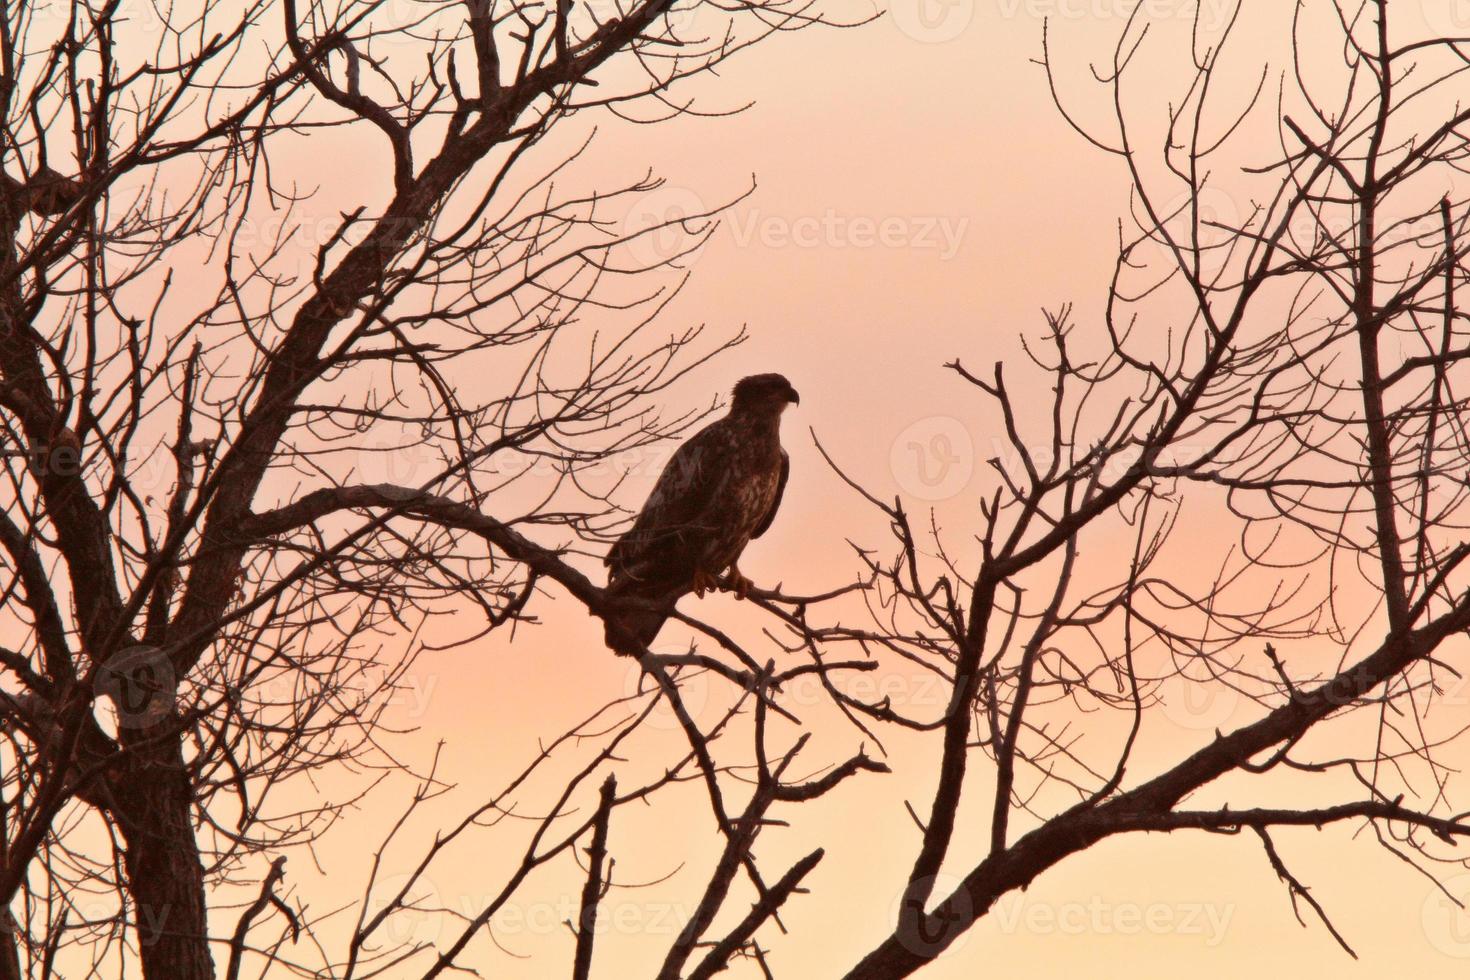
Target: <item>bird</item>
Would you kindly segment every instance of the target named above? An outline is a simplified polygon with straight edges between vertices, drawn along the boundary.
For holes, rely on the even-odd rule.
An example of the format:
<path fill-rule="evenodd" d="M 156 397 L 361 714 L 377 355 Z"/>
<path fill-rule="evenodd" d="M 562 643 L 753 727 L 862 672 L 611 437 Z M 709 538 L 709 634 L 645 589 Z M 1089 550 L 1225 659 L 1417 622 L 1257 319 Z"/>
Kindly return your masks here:
<path fill-rule="evenodd" d="M 801 399 L 789 381 L 778 373 L 745 376 L 735 385 L 727 414 L 700 430 L 673 453 L 631 527 L 613 545 L 604 560 L 609 570 L 606 596 L 614 602 L 605 619 L 605 639 L 610 650 L 630 656 L 642 656 L 671 613 L 676 600 L 692 591 L 699 597 L 720 585 L 721 575 L 728 570 L 728 585 L 741 600 L 747 597 L 754 584 L 739 571 L 737 563 L 748 543 L 769 529 L 782 498 L 790 470 L 789 458 L 779 442 L 779 423 L 784 410 Z M 644 608 L 617 609 L 618 601 L 638 600 Z"/>

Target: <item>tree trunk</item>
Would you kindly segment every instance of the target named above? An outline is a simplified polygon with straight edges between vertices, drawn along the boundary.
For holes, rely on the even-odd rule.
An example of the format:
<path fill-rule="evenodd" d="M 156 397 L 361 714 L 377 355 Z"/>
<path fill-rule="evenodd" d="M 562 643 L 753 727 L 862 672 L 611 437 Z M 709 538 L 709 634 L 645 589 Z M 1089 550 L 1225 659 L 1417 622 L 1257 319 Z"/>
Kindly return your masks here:
<path fill-rule="evenodd" d="M 0 980 L 22 980 L 23 975 L 19 956 L 20 926 L 7 904 L 0 903 Z M 10 838 L 10 829 L 6 809 L 0 804 L 0 866 L 5 866 L 9 864 L 8 842 Z"/>
<path fill-rule="evenodd" d="M 192 823 L 192 796 L 178 738 L 166 737 L 163 744 L 149 744 L 146 735 L 137 737 L 128 774 L 114 786 L 115 812 L 125 843 L 125 864 L 137 932 L 144 980 L 214 980 L 214 967 L 209 947 L 203 871 Z"/>
<path fill-rule="evenodd" d="M 14 924 L 6 913 L 5 929 L 0 936 L 0 980 L 22 980 L 22 973 L 17 943 L 18 937 Z"/>

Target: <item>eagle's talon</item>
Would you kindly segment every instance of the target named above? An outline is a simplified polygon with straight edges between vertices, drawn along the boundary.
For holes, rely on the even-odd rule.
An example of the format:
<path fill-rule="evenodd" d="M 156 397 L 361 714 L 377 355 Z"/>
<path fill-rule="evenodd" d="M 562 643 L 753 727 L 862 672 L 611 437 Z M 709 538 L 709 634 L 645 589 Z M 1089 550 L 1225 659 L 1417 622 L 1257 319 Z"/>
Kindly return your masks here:
<path fill-rule="evenodd" d="M 742 574 L 736 567 L 732 566 L 726 580 L 722 583 L 723 587 L 733 592 L 738 600 L 747 600 L 750 593 L 755 586 L 752 580 Z"/>
<path fill-rule="evenodd" d="M 693 579 L 693 590 L 696 597 L 702 599 L 706 592 L 716 590 L 718 583 L 714 576 L 701 568 L 695 571 Z"/>

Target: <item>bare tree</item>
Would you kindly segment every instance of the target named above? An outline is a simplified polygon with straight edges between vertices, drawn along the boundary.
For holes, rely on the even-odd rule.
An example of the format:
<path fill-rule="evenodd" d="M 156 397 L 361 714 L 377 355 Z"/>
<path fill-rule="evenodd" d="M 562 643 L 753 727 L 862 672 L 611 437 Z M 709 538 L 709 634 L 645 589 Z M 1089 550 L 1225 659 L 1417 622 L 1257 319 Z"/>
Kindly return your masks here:
<path fill-rule="evenodd" d="M 277 894 L 283 848 L 316 840 L 350 799 L 322 797 L 302 811 L 303 778 L 329 767 L 382 772 L 400 765 L 383 745 L 382 712 L 430 615 L 468 606 L 483 615 L 466 639 L 521 621 L 541 584 L 556 579 L 596 612 L 603 596 L 568 560 L 617 515 L 579 476 L 590 464 L 678 433 L 700 413 L 660 417 L 654 399 L 676 378 L 740 337 L 708 340 L 700 327 L 662 334 L 652 324 L 682 283 L 681 258 L 711 233 L 712 214 L 676 215 L 655 226 L 627 227 L 622 217 L 657 181 L 584 180 L 591 130 L 567 124 L 577 112 L 650 120 L 695 110 L 688 87 L 746 45 L 821 19 L 804 0 L 739 3 L 523 3 L 239 2 L 178 7 L 113 1 L 42 5 L 16 0 L 0 10 L 3 183 L 0 200 L 0 404 L 6 492 L 3 610 L 7 629 L 0 897 L 14 911 L 0 976 L 49 976 L 59 953 L 80 951 L 96 974 L 189 980 L 214 976 L 214 942 L 229 953 L 229 976 L 313 924 Z M 381 191 L 324 222 L 274 158 L 324 128 L 372 134 L 356 171 L 381 176 Z M 785 788 L 775 763 L 760 776 L 763 797 L 727 827 L 735 852 L 777 797 L 823 790 Z M 255 884 L 259 890 L 234 923 L 210 933 L 210 889 Z M 363 477 L 375 452 L 419 461 L 405 486 Z M 683 240 L 671 255 L 630 246 L 667 232 Z M 649 790 L 613 798 L 611 783 L 596 825 L 605 833 L 610 807 Z M 281 937 L 256 950 L 252 936 L 270 921 Z M 801 875 L 772 885 L 773 908 Z M 752 692 L 780 679 L 753 671 Z M 454 963 L 447 950 L 428 975 Z"/>
<path fill-rule="evenodd" d="M 895 729 L 919 733 L 933 748 L 934 797 L 911 809 L 917 834 L 896 923 L 846 975 L 876 980 L 918 973 L 998 903 L 1065 859 L 1120 833 L 1197 831 L 1248 836 L 1260 844 L 1262 875 L 1280 881 L 1301 918 L 1313 916 L 1351 953 L 1324 900 L 1295 874 L 1277 829 L 1348 822 L 1433 879 L 1465 865 L 1456 843 L 1469 832 L 1451 777 L 1466 725 L 1436 708 L 1470 622 L 1462 565 L 1470 451 L 1457 384 L 1470 333 L 1456 298 L 1465 288 L 1470 200 L 1448 193 L 1466 155 L 1466 112 L 1454 101 L 1470 38 L 1401 38 L 1389 28 L 1387 4 L 1298 6 L 1295 37 L 1335 36 L 1343 60 L 1326 68 L 1299 43 L 1284 67 L 1232 57 L 1233 20 L 1218 33 L 1190 32 L 1191 77 L 1157 106 L 1127 84 L 1154 40 L 1142 18 L 1129 19 L 1106 66 L 1094 66 L 1109 121 L 1100 125 L 1061 82 L 1045 37 L 1042 62 L 1061 112 L 1096 149 L 1120 161 L 1134 193 L 1112 278 L 1094 314 L 1066 305 L 1048 315 L 1026 363 L 977 371 L 956 360 L 951 372 L 978 399 L 977 424 L 1006 433 L 1007 455 L 993 460 L 978 532 L 949 531 L 851 482 L 891 526 L 897 548 L 859 551 L 860 583 L 809 598 L 755 592 L 787 661 L 803 659 L 857 735 L 879 746 Z M 708 637 L 710 651 L 645 659 L 688 736 L 689 752 L 669 773 L 701 772 L 717 814 L 743 771 L 730 739 L 736 715 L 696 725 L 666 671 L 675 666 L 708 670 L 750 689 L 760 776 L 746 798 L 758 805 L 768 776 L 764 729 L 783 701 L 777 673 L 715 628 L 681 617 Z M 1179 684 L 1237 692 L 1256 704 L 1255 720 L 1184 747 L 1159 710 Z M 940 677 L 948 703 L 930 716 L 851 694 L 845 676 L 862 668 Z M 607 788 L 602 807 L 584 806 L 561 845 L 589 842 L 584 910 L 610 885 L 608 807 L 619 797 Z M 984 859 L 956 867 L 975 832 L 959 823 L 962 799 L 989 798 Z M 774 884 L 752 877 L 756 925 L 808 869 L 802 861 Z M 710 951 L 744 951 L 768 977 L 779 972 L 742 922 Z M 1280 791 L 1283 773 L 1341 801 L 1303 809 Z M 649 972 L 661 977 L 710 975 L 681 956 L 687 934 Z M 754 847 L 737 823 L 724 832 L 723 866 Z M 862 754 L 830 770 L 835 778 L 878 765 Z M 1140 773 L 1138 758 L 1173 751 L 1175 764 Z M 1162 133 L 1137 119 L 1152 110 L 1167 114 Z M 862 602 L 870 615 L 856 627 L 850 610 Z M 702 901 L 689 934 L 706 926 Z M 592 941 L 578 936 L 578 964 Z"/>
<path fill-rule="evenodd" d="M 740 961 L 774 976 L 763 935 L 824 856 L 820 848 L 771 871 L 759 838 L 810 801 L 889 768 L 865 748 L 905 729 L 931 742 L 935 796 L 913 812 L 917 838 L 896 924 L 847 975 L 880 979 L 916 973 L 996 904 L 1069 856 L 1123 832 L 1252 832 L 1263 865 L 1349 949 L 1272 834 L 1276 828 L 1351 821 L 1428 874 L 1463 861 L 1452 848 L 1466 831 L 1445 756 L 1465 727 L 1432 711 L 1470 621 L 1462 568 L 1469 451 L 1458 376 L 1470 346 L 1462 310 L 1470 202 L 1448 191 L 1470 148 L 1455 95 L 1470 39 L 1398 37 L 1384 1 L 1299 6 L 1297 36 L 1336 32 L 1342 63 L 1325 66 L 1299 43 L 1285 66 L 1231 60 L 1233 27 L 1191 33 L 1192 74 L 1172 100 L 1156 108 L 1127 85 L 1154 40 L 1142 19 L 1129 20 L 1098 80 L 1111 115 L 1100 125 L 1060 80 L 1045 38 L 1042 59 L 1062 113 L 1096 149 L 1123 164 L 1134 202 L 1104 304 L 1053 311 L 1027 365 L 951 369 L 1011 445 L 993 464 L 975 547 L 854 484 L 891 526 L 894 540 L 822 594 L 752 593 L 774 642 L 762 652 L 681 611 L 697 645 L 636 658 L 649 683 L 549 743 L 514 781 L 426 841 L 411 839 L 412 818 L 445 790 L 431 766 L 382 845 L 344 943 L 333 944 L 325 915 L 281 888 L 288 849 L 318 841 L 352 800 L 303 788 L 315 773 L 401 771 L 382 714 L 432 616 L 476 611 L 461 641 L 532 623 L 545 588 L 604 618 L 617 609 L 586 571 L 621 518 L 622 495 L 587 474 L 619 453 L 676 437 L 700 416 L 656 410 L 671 382 L 737 340 L 655 326 L 717 216 L 697 213 L 629 229 L 620 217 L 655 181 L 583 176 L 595 153 L 586 112 L 648 120 L 697 110 L 686 88 L 749 43 L 820 19 L 803 0 L 729 4 L 260 3 L 244 0 L 148 23 L 141 9 L 76 1 L 59 14 L 12 2 L 0 17 L 5 132 L 0 196 L 0 418 L 8 492 L 1 532 L 5 649 L 1 893 L 12 912 L 0 977 L 52 976 L 59 958 L 80 957 L 98 975 L 192 978 L 262 974 L 432 977 L 465 968 L 468 947 L 544 866 L 577 862 L 583 882 L 561 972 L 595 976 L 600 905 L 616 887 L 621 814 L 696 785 L 711 822 L 713 860 L 680 933 L 648 965 L 659 980 L 709 977 Z M 383 189 L 301 239 L 312 201 L 281 177 L 280 153 L 330 126 L 371 137 Z M 536 802 L 520 859 L 477 910 L 422 909 L 415 885 L 483 828 L 524 814 Z M 1160 772 L 1137 774 L 1138 747 L 1156 736 L 1162 684 L 1182 680 L 1255 698 L 1256 720 L 1201 740 Z M 932 717 L 850 694 L 849 674 L 905 670 L 939 678 L 949 697 Z M 817 680 L 852 751 L 821 756 L 787 692 L 797 679 Z M 671 709 L 683 740 L 675 757 L 640 771 L 620 755 L 659 703 Z M 990 792 L 987 856 L 956 869 L 961 798 Z M 407 910 L 441 915 L 455 926 L 444 943 L 396 940 L 387 924 Z M 689 710 L 682 687 L 695 672 L 727 685 L 731 705 L 712 720 Z M 1341 796 L 1337 805 L 1298 809 L 1273 794 L 1281 771 Z M 408 876 L 382 882 L 382 856 L 401 843 L 417 854 Z M 418 461 L 408 480 L 364 474 L 379 453 Z M 1236 540 L 1204 567 L 1199 543 L 1228 521 Z M 1179 531 L 1193 535 L 1194 577 L 1176 572 Z M 639 239 L 666 231 L 684 243 L 650 258 Z M 1189 803 L 1204 790 L 1246 795 L 1244 806 Z M 1161 139 L 1137 115 L 1168 112 Z"/>
<path fill-rule="evenodd" d="M 1094 148 L 1121 163 L 1132 186 L 1131 227 L 1121 227 L 1115 274 L 1097 315 L 1054 311 L 1023 369 L 950 367 L 986 404 L 986 423 L 1005 433 L 1007 456 L 993 460 L 976 558 L 878 498 L 899 544 L 892 561 L 869 560 L 881 586 L 877 635 L 807 628 L 809 653 L 839 640 L 943 674 L 952 694 L 942 716 L 920 719 L 844 698 L 857 717 L 937 732 L 937 792 L 916 814 L 918 841 L 897 924 L 847 976 L 883 979 L 915 973 L 992 908 L 1059 862 L 1114 835 L 1144 831 L 1250 832 L 1263 846 L 1262 869 L 1352 951 L 1271 835 L 1276 828 L 1347 822 L 1369 828 L 1380 845 L 1429 874 L 1465 863 L 1455 844 L 1469 832 L 1446 759 L 1465 726 L 1431 709 L 1464 650 L 1454 640 L 1470 626 L 1464 574 L 1467 449 L 1460 368 L 1468 353 L 1464 296 L 1470 201 L 1451 192 L 1468 150 L 1457 92 L 1467 69 L 1466 38 L 1419 38 L 1391 25 L 1387 2 L 1297 5 L 1289 64 L 1262 66 L 1230 44 L 1239 13 L 1219 32 L 1191 31 L 1192 77 L 1164 103 L 1151 101 L 1130 71 L 1153 54 L 1150 25 L 1136 15 L 1120 33 L 1110 63 L 1092 66 L 1102 99 L 1068 88 L 1045 38 L 1043 62 L 1061 113 Z M 1178 741 L 1156 724 L 1163 680 L 1239 690 L 1259 705 L 1256 720 L 1187 748 L 1163 771 L 1139 773 L 1140 746 L 1163 737 L 1150 755 Z M 961 795 L 990 793 L 989 849 L 979 863 L 954 867 Z M 1280 772 L 1339 796 L 1338 805 L 1302 809 L 1280 799 Z M 1237 532 L 1214 559 L 1201 559 L 1226 522 Z M 1029 406 L 1036 391 L 1050 392 L 1048 411 Z M 938 891 L 941 870 L 959 883 Z M 1323 50 L 1343 54 L 1324 68 Z"/>

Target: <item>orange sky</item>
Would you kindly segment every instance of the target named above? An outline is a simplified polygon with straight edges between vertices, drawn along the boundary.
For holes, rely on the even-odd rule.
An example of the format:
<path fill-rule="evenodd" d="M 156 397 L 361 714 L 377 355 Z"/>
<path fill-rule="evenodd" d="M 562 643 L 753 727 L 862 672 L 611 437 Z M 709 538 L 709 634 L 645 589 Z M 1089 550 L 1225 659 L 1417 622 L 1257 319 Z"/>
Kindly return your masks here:
<path fill-rule="evenodd" d="M 751 341 L 685 381 L 669 396 L 678 408 L 696 407 L 746 373 L 781 370 L 803 394 L 783 429 L 794 472 L 779 519 L 740 564 L 754 579 L 808 592 L 849 580 L 856 573 L 845 538 L 888 548 L 884 525 L 823 467 L 806 432 L 811 427 L 837 459 L 876 493 L 901 494 L 915 511 L 933 503 L 959 539 L 979 524 L 975 507 L 996 440 L 967 387 L 940 365 L 956 356 L 977 367 L 1018 354 L 1017 333 L 1037 334 L 1041 308 L 1075 300 L 1083 330 L 1103 297 L 1127 187 L 1118 165 L 1085 145 L 1053 111 L 1037 58 L 1044 15 L 1052 15 L 1055 56 L 1075 71 L 1106 52 L 1132 4 L 1119 0 L 899 0 L 892 12 L 859 30 L 806 31 L 765 44 L 730 63 L 706 90 L 713 104 L 758 103 L 735 118 L 687 119 L 649 128 L 605 122 L 591 159 L 623 179 L 653 167 L 670 182 L 643 206 L 649 216 L 714 204 L 759 183 L 694 261 L 694 278 L 668 322 L 706 321 L 719 333 L 748 325 Z M 1303 931 L 1253 837 L 1157 836 L 1114 840 L 1068 861 L 1001 906 L 923 977 L 991 975 L 1208 980 L 1323 970 L 1354 978 L 1461 976 L 1470 960 L 1470 924 L 1409 869 L 1343 827 L 1279 833 L 1279 847 L 1362 957 L 1352 962 L 1314 921 Z M 534 611 L 551 623 L 421 659 L 393 719 L 420 729 L 401 743 L 406 756 L 424 763 L 437 740 L 446 742 L 441 774 L 461 786 L 420 824 L 422 832 L 479 801 L 521 767 L 538 743 L 633 684 L 627 664 L 602 649 L 598 628 L 564 597 L 542 598 Z M 889 917 L 918 840 L 902 803 L 924 799 L 935 742 L 892 736 L 894 775 L 856 778 L 820 804 L 791 811 L 797 827 L 764 835 L 759 852 L 773 869 L 820 842 L 829 854 L 784 914 L 792 936 L 762 930 L 782 976 L 836 977 L 876 940 Z M 651 881 L 689 865 L 664 885 L 614 893 L 599 977 L 640 976 L 661 956 L 695 901 L 713 832 L 697 794 L 684 792 L 654 810 L 619 812 L 610 842 L 623 881 Z M 564 866 L 533 879 L 495 932 L 508 954 L 479 941 L 466 961 L 489 977 L 528 978 L 563 975 L 573 947 L 563 925 L 581 881 Z M 321 910 L 360 888 L 365 843 L 377 839 L 409 787 L 400 780 L 349 816 L 320 850 L 321 874 L 299 853 L 287 867 L 293 896 Z M 1152 717 L 1137 772 L 1154 772 L 1212 730 L 1251 718 L 1251 705 L 1228 698 L 1189 702 Z M 481 835 L 429 880 L 442 902 L 471 912 L 518 839 L 504 827 Z M 954 870 L 982 846 L 989 789 L 981 779 L 966 802 Z M 323 213 L 381 185 L 382 174 L 348 172 L 314 207 Z M 1284 12 L 1262 13 L 1237 48 L 1259 60 L 1279 40 Z M 700 613 L 735 630 L 755 626 L 727 596 L 702 603 Z M 1161 31 L 1185 30 L 1192 2 L 1152 0 Z M 811 751 L 815 760 L 855 750 L 852 730 L 832 727 Z M 906 674 L 876 678 L 922 706 L 937 696 Z M 639 744 L 658 761 L 678 750 L 678 736 L 667 725 Z M 653 473 L 626 484 L 622 503 L 637 506 Z M 406 935 L 428 938 L 441 927 L 426 921 L 405 923 Z M 320 163 L 320 145 L 299 161 L 304 174 Z M 1226 797 L 1237 807 L 1260 802 L 1245 793 Z M 1470 897 L 1470 874 L 1451 883 Z"/>

